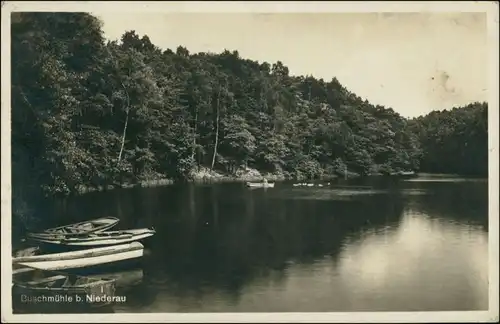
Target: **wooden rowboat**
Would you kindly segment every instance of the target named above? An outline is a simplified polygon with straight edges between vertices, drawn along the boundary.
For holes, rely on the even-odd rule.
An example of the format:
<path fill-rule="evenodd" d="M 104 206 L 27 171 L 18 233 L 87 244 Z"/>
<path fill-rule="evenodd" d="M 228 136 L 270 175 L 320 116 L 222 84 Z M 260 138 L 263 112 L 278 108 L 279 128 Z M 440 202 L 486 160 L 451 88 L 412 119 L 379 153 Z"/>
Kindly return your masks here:
<path fill-rule="evenodd" d="M 106 272 L 106 278 L 111 278 L 115 280 L 116 288 L 122 290 L 126 289 L 127 290 L 132 288 L 138 285 L 142 282 L 144 277 L 144 273 L 142 268 L 135 268 L 133 269 L 110 272 Z M 103 275 L 100 273 L 96 274 L 86 274 L 86 277 L 91 278 L 99 278 Z"/>
<path fill-rule="evenodd" d="M 68 246 L 85 246 L 87 247 L 104 246 L 127 243 L 142 240 L 152 236 L 156 233 L 154 229 L 143 228 L 145 229 L 138 229 L 115 231 L 106 231 L 93 233 L 83 236 L 69 236 L 61 235 L 45 238 L 33 238 L 33 240 L 44 243 Z"/>
<path fill-rule="evenodd" d="M 115 279 L 98 277 L 91 277 L 68 274 L 54 271 L 46 271 L 26 267 L 13 270 L 13 300 L 25 304 L 46 304 L 43 306 L 53 306 L 60 309 L 62 304 L 64 307 L 79 306 L 83 306 L 98 307 L 112 304 L 115 299 Z"/>
<path fill-rule="evenodd" d="M 132 242 L 130 243 L 73 251 L 57 253 L 42 254 L 40 249 L 32 251 L 31 255 L 14 257 L 12 261 L 14 265 L 21 266 L 30 267 L 43 270 L 53 270 L 78 269 L 113 263 L 142 257 L 144 252 L 144 246 L 138 242 Z"/>
<path fill-rule="evenodd" d="M 262 183 L 248 182 L 246 183 L 247 187 L 254 188 L 272 188 L 274 187 L 274 183 Z"/>
<path fill-rule="evenodd" d="M 61 234 L 75 236 L 81 235 L 85 235 L 91 233 L 101 232 L 111 228 L 116 225 L 119 221 L 119 219 L 115 217 L 106 217 L 97 219 L 58 227 L 45 230 L 40 233 L 29 233 L 28 236 L 30 238 L 48 238 L 53 237 Z"/>

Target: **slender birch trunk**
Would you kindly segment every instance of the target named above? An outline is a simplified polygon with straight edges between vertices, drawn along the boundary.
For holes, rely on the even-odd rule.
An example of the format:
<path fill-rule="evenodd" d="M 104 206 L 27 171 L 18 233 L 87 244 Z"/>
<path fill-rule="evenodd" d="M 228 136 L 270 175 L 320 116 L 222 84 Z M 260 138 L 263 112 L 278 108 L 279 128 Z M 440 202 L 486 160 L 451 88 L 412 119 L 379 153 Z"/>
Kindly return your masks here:
<path fill-rule="evenodd" d="M 118 158 L 118 162 L 120 162 L 122 157 L 122 155 L 124 148 L 125 141 L 127 128 L 128 124 L 129 114 L 129 110 L 127 109 L 126 117 L 123 132 L 122 137 L 121 146 Z"/>
<path fill-rule="evenodd" d="M 219 132 L 219 114 L 220 96 L 220 87 L 217 98 L 216 113 L 216 133 L 214 149 L 211 167 L 211 170 L 213 170 L 215 162 L 215 158 L 216 158 L 218 142 Z"/>
<path fill-rule="evenodd" d="M 193 143 L 192 154 L 192 158 L 193 162 L 195 160 L 196 146 L 197 127 L 198 117 L 198 106 L 195 111 L 194 131 L 193 136 Z"/>
<path fill-rule="evenodd" d="M 126 116 L 122 137 L 121 146 L 118 158 L 118 165 L 121 161 L 122 155 L 123 153 L 126 136 L 127 129 L 129 117 L 130 105 L 130 99 L 128 95 L 128 93 L 125 86 L 124 85 L 122 81 L 121 84 L 124 89 L 125 93 L 127 97 L 127 101 Z"/>
<path fill-rule="evenodd" d="M 117 163 L 118 165 L 120 164 L 123 153 L 126 136 L 127 129 L 129 117 L 130 105 L 130 98 L 126 88 L 122 80 L 120 83 L 124 90 L 127 100 L 126 113 L 126 117 L 122 136 L 121 145 L 120 149 Z M 115 65 L 115 68 L 118 72 L 118 66 L 117 61 L 116 61 L 108 47 L 106 45 L 106 49 L 109 55 L 112 59 L 113 60 Z M 128 75 L 130 75 L 130 69 L 129 71 Z"/>

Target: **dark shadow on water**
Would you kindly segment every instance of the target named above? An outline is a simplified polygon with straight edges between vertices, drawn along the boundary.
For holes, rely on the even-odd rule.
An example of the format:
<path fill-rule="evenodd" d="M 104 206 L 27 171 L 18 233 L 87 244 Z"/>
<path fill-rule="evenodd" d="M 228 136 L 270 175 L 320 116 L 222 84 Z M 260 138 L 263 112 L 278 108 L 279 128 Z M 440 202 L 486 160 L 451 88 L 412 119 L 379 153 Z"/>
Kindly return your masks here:
<path fill-rule="evenodd" d="M 208 185 L 187 184 L 153 188 L 137 188 L 90 194 L 53 203 L 48 209 L 55 215 L 54 225 L 110 215 L 120 217 L 120 222 L 116 228 L 155 227 L 157 234 L 148 242 L 152 254 L 141 262 L 144 275 L 143 281 L 131 289 L 126 307 L 131 311 L 196 311 L 202 308 L 204 297 L 223 301 L 227 308 L 212 308 L 207 311 L 230 311 L 242 301 L 248 289 L 260 285 L 285 288 L 291 272 L 297 266 L 314 268 L 315 264 L 329 260 L 335 269 L 348 243 L 362 241 L 368 235 L 381 235 L 388 229 L 395 230 L 401 226 L 403 214 L 410 209 L 430 217 L 479 226 L 487 232 L 487 184 L 406 182 L 389 178 L 378 179 L 337 182 L 343 185 L 363 186 L 384 191 L 380 193 L 367 193 L 337 197 L 333 189 L 326 187 L 303 193 L 299 200 L 291 184 L 280 183 L 273 189 L 248 190 L 242 183 L 228 183 Z M 149 309 L 158 304 L 162 299 L 162 308 Z M 294 306 L 284 306 L 286 311 L 294 311 Z"/>
<path fill-rule="evenodd" d="M 265 192 L 236 190 L 235 185 L 215 185 L 211 187 L 199 187 L 191 186 L 180 188 L 177 194 L 185 199 L 182 203 L 177 200 L 172 200 L 169 216 L 158 224 L 158 235 L 155 239 L 154 251 L 156 259 L 151 268 L 152 276 L 168 277 L 170 294 L 184 295 L 188 292 L 197 297 L 205 291 L 218 290 L 232 299 L 238 299 L 243 288 L 254 280 L 275 273 L 277 280 L 285 281 L 287 268 L 291 263 L 312 264 L 326 255 L 335 258 L 341 249 L 343 239 L 348 235 L 354 235 L 366 228 L 385 226 L 389 223 L 397 224 L 403 210 L 403 205 L 396 199 L 365 199 L 363 203 L 322 201 L 305 203 L 292 200 L 275 200 L 267 197 Z M 186 195 L 180 195 L 184 190 Z"/>

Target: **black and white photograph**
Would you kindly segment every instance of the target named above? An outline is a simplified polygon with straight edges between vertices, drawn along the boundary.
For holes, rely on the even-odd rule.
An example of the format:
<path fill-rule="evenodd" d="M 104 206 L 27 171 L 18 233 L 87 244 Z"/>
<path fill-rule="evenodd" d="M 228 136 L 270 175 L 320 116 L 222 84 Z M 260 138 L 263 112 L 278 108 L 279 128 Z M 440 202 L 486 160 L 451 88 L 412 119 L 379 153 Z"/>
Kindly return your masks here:
<path fill-rule="evenodd" d="M 2 1 L 2 322 L 298 322 L 498 322 L 498 2 L 368 2 L 142 1 Z"/>

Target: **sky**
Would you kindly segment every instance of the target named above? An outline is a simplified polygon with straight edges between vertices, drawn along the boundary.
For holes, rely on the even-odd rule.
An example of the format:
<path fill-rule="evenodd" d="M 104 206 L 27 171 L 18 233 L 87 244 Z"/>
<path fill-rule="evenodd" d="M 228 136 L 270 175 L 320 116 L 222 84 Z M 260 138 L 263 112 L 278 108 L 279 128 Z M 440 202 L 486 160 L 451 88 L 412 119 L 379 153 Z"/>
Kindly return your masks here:
<path fill-rule="evenodd" d="M 293 75 L 311 75 L 328 81 L 335 77 L 351 91 L 372 103 L 392 108 L 405 117 L 424 115 L 433 110 L 440 110 L 465 105 L 471 102 L 488 100 L 488 51 L 486 13 L 266 13 L 199 13 L 195 12 L 173 13 L 158 12 L 118 13 L 100 12 L 92 13 L 102 19 L 105 36 L 109 39 L 119 39 L 125 31 L 134 30 L 141 36 L 148 35 L 153 44 L 161 48 L 174 50 L 181 44 L 192 53 L 206 51 L 220 53 L 225 49 L 238 51 L 243 58 L 272 63 L 282 61 Z"/>

